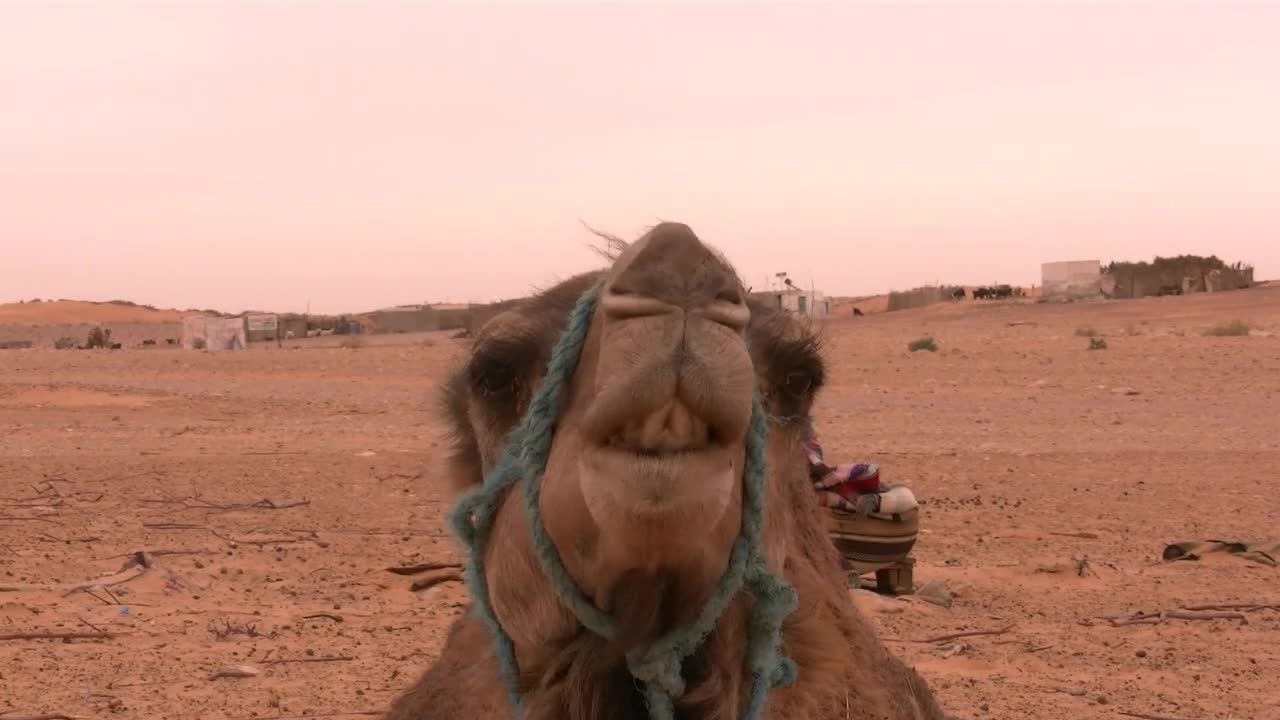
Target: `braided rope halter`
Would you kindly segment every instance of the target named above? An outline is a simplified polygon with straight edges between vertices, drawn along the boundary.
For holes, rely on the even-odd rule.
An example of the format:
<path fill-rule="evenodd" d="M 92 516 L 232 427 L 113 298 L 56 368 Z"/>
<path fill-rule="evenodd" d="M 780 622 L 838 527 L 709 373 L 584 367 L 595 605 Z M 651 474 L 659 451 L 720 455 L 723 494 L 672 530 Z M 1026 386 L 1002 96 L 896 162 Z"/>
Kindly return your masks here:
<path fill-rule="evenodd" d="M 499 460 L 479 486 L 462 497 L 449 512 L 449 525 L 466 547 L 465 576 L 477 613 L 489 629 L 515 717 L 521 717 L 523 704 L 514 644 L 493 611 L 485 576 L 484 551 L 500 499 L 523 478 L 523 501 L 536 558 L 559 599 L 586 629 L 608 639 L 615 633 L 615 620 L 598 608 L 576 586 L 546 530 L 540 510 L 541 481 L 547 464 L 562 396 L 574 373 L 602 287 L 598 284 L 581 296 L 552 352 L 545 377 L 519 425 L 512 432 Z M 770 687 L 790 684 L 798 673 L 794 661 L 779 654 L 782 622 L 798 605 L 795 590 L 768 568 L 763 555 L 762 531 L 765 494 L 765 452 L 768 430 L 767 418 L 758 397 L 754 397 L 746 444 L 742 522 L 725 572 L 692 623 L 678 627 L 643 650 L 627 654 L 627 670 L 640 683 L 652 720 L 674 720 L 675 700 L 686 690 L 681 668 L 684 660 L 695 652 L 737 593 L 745 588 L 754 598 L 749 626 L 746 664 L 753 678 L 744 720 L 758 720 Z"/>

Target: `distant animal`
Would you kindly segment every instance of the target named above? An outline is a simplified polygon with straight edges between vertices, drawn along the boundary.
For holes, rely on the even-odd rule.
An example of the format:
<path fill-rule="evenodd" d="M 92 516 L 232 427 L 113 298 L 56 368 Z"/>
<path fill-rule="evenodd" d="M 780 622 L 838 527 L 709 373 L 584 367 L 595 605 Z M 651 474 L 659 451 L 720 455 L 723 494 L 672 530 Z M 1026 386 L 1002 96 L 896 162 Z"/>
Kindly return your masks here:
<path fill-rule="evenodd" d="M 178 340 L 174 338 L 166 338 L 166 340 L 165 341 L 167 345 L 176 345 L 178 344 Z"/>
<path fill-rule="evenodd" d="M 973 292 L 973 299 L 987 299 L 993 296 L 993 289 L 986 287 L 976 287 Z"/>
<path fill-rule="evenodd" d="M 293 330 L 287 330 L 286 333 L 286 339 L 290 339 L 294 338 L 295 334 Z"/>
<path fill-rule="evenodd" d="M 454 440 L 447 466 L 455 491 L 492 490 L 492 515 L 481 524 L 483 566 L 478 565 L 472 609 L 456 616 L 430 669 L 394 702 L 384 720 L 487 720 L 517 715 L 527 720 L 645 720 L 655 717 L 791 720 L 944 720 L 926 681 L 889 651 L 848 594 L 847 580 L 818 514 L 801 439 L 825 374 L 815 337 L 783 311 L 747 297 L 733 269 L 683 224 L 663 222 L 620 250 L 607 271 L 576 276 L 521 302 L 482 326 L 464 364 L 443 383 L 443 399 Z M 726 569 L 743 560 L 755 575 L 747 587 L 721 585 Z M 687 648 L 664 649 L 668 633 L 685 633 L 696 619 L 706 625 Z M 781 623 L 779 651 L 793 662 L 772 666 L 771 619 Z M 748 478 L 763 480 L 764 503 L 748 508 Z M 753 617 L 756 608 L 789 599 L 789 614 Z M 750 510 L 763 554 L 744 548 Z M 469 501 L 452 519 L 462 528 L 473 519 Z M 521 447 L 503 451 L 513 429 Z M 722 591 L 728 594 L 718 608 L 706 599 Z"/>
<path fill-rule="evenodd" d="M 964 300 L 967 296 L 966 292 L 964 288 L 957 288 L 952 291 L 951 296 L 952 300 Z"/>
<path fill-rule="evenodd" d="M 1013 290 L 1011 286 L 1007 285 L 999 285 L 992 289 L 993 297 L 1000 298 L 1007 298 L 1012 296 Z"/>
<path fill-rule="evenodd" d="M 855 307 L 853 309 L 853 315 L 856 316 L 863 316 L 864 314 L 859 308 Z"/>
<path fill-rule="evenodd" d="M 142 346 L 154 346 L 158 343 L 153 339 L 147 339 L 142 341 Z"/>
<path fill-rule="evenodd" d="M 1181 285 L 1164 285 L 1159 288 L 1157 294 L 1159 296 L 1165 296 L 1180 295 L 1183 293 Z"/>

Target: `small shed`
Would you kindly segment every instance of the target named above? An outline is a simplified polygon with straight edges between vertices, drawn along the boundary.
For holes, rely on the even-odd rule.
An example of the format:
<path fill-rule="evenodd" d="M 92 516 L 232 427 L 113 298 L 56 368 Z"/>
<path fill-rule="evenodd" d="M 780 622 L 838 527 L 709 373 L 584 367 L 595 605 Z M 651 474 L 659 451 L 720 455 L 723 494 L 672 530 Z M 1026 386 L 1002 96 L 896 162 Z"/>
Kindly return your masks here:
<path fill-rule="evenodd" d="M 803 290 L 793 286 L 784 288 L 752 293 L 753 297 L 773 307 L 791 312 L 799 315 L 813 317 L 824 317 L 830 313 L 830 303 L 821 291 L 809 290 Z"/>
<path fill-rule="evenodd" d="M 226 318 L 202 315 L 193 315 L 182 318 L 181 342 L 184 349 L 231 350 L 244 350 L 247 346 L 247 335 L 245 317 Z"/>
<path fill-rule="evenodd" d="M 1097 260 L 1047 262 L 1042 264 L 1042 299 L 1051 302 L 1067 302 L 1079 300 L 1098 299 L 1103 297 L 1101 263 Z"/>

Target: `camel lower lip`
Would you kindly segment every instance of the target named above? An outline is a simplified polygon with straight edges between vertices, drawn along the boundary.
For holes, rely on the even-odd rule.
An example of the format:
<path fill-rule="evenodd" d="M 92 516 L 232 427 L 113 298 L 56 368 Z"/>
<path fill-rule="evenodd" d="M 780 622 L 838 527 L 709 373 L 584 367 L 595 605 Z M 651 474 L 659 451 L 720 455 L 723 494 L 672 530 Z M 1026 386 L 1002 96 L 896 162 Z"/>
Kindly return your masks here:
<path fill-rule="evenodd" d="M 723 513 L 731 497 L 738 466 L 729 447 L 716 446 L 680 451 L 646 452 L 612 446 L 596 446 L 587 449 L 581 459 L 581 483 L 588 507 L 599 522 L 616 521 L 622 516 L 650 516 L 675 515 L 712 521 Z"/>

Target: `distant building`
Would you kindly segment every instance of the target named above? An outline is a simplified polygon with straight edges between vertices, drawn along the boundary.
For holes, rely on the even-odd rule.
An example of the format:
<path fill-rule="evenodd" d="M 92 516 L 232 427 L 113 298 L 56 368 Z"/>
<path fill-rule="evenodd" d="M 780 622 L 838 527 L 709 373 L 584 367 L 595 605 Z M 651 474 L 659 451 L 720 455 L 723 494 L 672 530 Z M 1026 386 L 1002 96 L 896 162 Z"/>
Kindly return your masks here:
<path fill-rule="evenodd" d="M 1215 256 L 1182 255 L 1174 257 L 1157 257 L 1151 262 L 1112 262 L 1102 270 L 1102 293 L 1111 298 L 1135 298 L 1161 295 L 1227 291 L 1253 287 L 1253 266 L 1240 262 L 1228 264 Z"/>
<path fill-rule="evenodd" d="M 275 341 L 281 338 L 280 331 L 280 317 L 273 313 L 248 313 L 244 316 L 246 327 L 246 338 L 248 342 L 254 342 Z"/>
<path fill-rule="evenodd" d="M 1066 302 L 1091 299 L 1099 299 L 1103 297 L 1101 263 L 1097 260 L 1085 260 L 1081 261 L 1068 261 L 1042 263 L 1042 299 L 1049 302 Z"/>
<path fill-rule="evenodd" d="M 440 315 L 434 308 L 417 305 L 385 308 L 366 314 L 364 317 L 375 333 L 397 333 L 428 332 L 440 329 Z"/>
<path fill-rule="evenodd" d="M 785 277 L 785 273 L 781 273 L 776 276 L 780 282 L 775 282 L 773 287 L 765 291 L 751 293 L 752 297 L 773 307 L 800 315 L 812 317 L 826 317 L 830 312 L 830 303 L 821 291 L 803 289 L 793 284 L 790 279 Z"/>
<path fill-rule="evenodd" d="M 201 315 L 183 316 L 181 330 L 181 341 L 183 349 L 214 350 L 244 350 L 247 345 L 246 321 L 244 317 L 233 317 L 229 318 Z"/>

